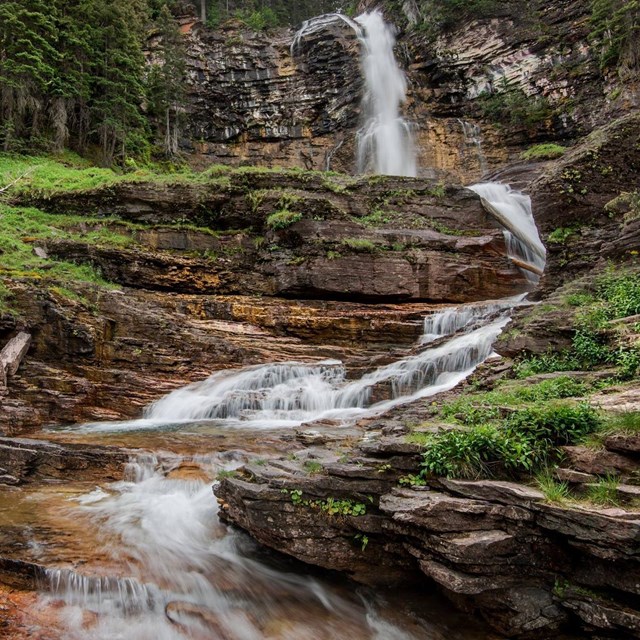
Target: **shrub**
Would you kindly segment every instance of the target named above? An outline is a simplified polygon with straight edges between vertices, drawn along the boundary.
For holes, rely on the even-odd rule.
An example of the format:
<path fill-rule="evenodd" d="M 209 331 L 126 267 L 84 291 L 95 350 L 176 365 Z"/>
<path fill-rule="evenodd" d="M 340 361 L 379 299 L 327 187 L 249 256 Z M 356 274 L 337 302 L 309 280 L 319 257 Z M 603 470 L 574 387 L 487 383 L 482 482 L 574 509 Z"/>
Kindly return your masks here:
<path fill-rule="evenodd" d="M 422 467 L 426 471 L 439 476 L 466 478 L 475 478 L 485 475 L 491 475 L 491 468 L 504 459 L 504 438 L 498 428 L 491 426 L 481 426 L 468 431 L 454 430 L 443 432 L 434 437 L 433 441 L 428 445 L 423 457 Z"/>
<path fill-rule="evenodd" d="M 584 403 L 573 405 L 557 403 L 541 407 L 522 409 L 511 414 L 506 421 L 506 430 L 512 433 L 538 443 L 546 443 L 553 446 L 574 443 L 579 441 L 589 434 L 594 432 L 603 423 L 596 410 Z"/>
<path fill-rule="evenodd" d="M 482 425 L 466 430 L 443 431 L 427 439 L 422 465 L 423 473 L 430 473 L 440 476 L 463 478 L 474 478 L 504 474 L 531 473 L 545 464 L 555 454 L 557 445 L 576 443 L 595 430 L 601 425 L 601 419 L 593 408 L 585 404 L 575 406 L 564 404 L 555 404 L 537 408 L 528 408 L 512 412 L 502 426 Z"/>

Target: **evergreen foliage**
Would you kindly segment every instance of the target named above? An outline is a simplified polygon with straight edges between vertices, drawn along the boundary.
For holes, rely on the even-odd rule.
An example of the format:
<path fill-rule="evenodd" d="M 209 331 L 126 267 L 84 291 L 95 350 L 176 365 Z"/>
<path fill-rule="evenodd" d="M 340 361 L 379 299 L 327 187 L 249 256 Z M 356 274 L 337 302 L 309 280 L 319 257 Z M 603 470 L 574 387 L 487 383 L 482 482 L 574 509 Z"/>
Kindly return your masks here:
<path fill-rule="evenodd" d="M 184 75 L 184 52 L 179 41 L 181 36 L 165 0 L 52 0 L 24 0 L 20 2 L 10 0 L 0 4 L 0 145 L 4 151 L 43 149 L 61 150 L 65 145 L 84 153 L 92 147 L 103 164 L 124 164 L 129 156 L 144 156 L 148 154 L 150 133 L 147 117 L 143 110 L 148 94 L 154 93 L 155 105 L 163 112 L 162 126 L 166 139 L 165 146 L 170 153 L 174 152 L 178 119 L 175 105 L 180 98 Z M 144 49 L 153 17 L 164 41 L 159 62 L 164 71 L 145 77 Z M 153 78 L 152 86 L 146 81 Z"/>
<path fill-rule="evenodd" d="M 640 0 L 592 0 L 592 36 L 601 45 L 600 60 L 602 68 L 612 67 L 619 69 L 623 75 L 636 74 L 640 71 Z"/>

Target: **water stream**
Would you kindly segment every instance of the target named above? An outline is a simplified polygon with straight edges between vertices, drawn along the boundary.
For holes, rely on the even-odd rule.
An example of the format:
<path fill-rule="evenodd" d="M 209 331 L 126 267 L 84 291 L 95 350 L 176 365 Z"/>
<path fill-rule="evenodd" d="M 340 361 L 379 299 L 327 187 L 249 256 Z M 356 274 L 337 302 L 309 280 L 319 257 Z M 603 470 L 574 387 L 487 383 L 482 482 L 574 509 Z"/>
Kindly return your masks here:
<path fill-rule="evenodd" d="M 326 14 L 305 21 L 294 37 L 290 52 L 295 55 L 305 38 L 337 24 L 349 26 L 359 39 L 361 47 L 361 63 L 365 86 L 362 102 L 362 125 L 356 134 L 357 154 L 357 173 L 364 173 L 413 177 L 417 175 L 416 151 L 413 140 L 412 125 L 401 116 L 401 105 L 406 101 L 407 81 L 397 62 L 394 53 L 395 38 L 393 27 L 385 22 L 382 14 L 378 9 L 360 15 L 353 20 L 339 13 Z"/>
<path fill-rule="evenodd" d="M 74 565 L 47 569 L 46 593 L 38 607 L 54 611 L 62 638 L 69 640 L 182 640 L 187 638 L 246 640 L 265 638 L 301 640 L 312 639 L 396 640 L 455 638 L 466 640 L 484 637 L 460 617 L 451 628 L 444 605 L 431 599 L 419 602 L 420 615 L 398 597 L 360 590 L 280 566 L 261 556 L 245 536 L 220 525 L 211 486 L 218 472 L 239 466 L 246 457 L 225 453 L 225 443 L 215 439 L 209 443 L 211 453 L 199 452 L 184 456 L 171 453 L 142 454 L 132 459 L 121 482 L 109 484 L 66 498 L 66 517 L 84 534 L 94 541 L 77 547 L 93 548 L 90 558 L 77 557 Z M 71 433 L 90 435 L 174 429 L 187 441 L 199 426 L 215 425 L 218 432 L 257 431 L 289 427 L 328 417 L 348 423 L 356 418 L 383 411 L 393 405 L 453 387 L 491 353 L 493 341 L 507 322 L 509 310 L 522 301 L 518 298 L 444 309 L 424 319 L 424 334 L 408 355 L 350 381 L 341 362 L 279 363 L 215 373 L 208 380 L 179 389 L 148 407 L 145 418 L 137 421 L 83 425 L 70 428 Z M 376 390 L 383 389 L 383 399 L 376 401 Z"/>

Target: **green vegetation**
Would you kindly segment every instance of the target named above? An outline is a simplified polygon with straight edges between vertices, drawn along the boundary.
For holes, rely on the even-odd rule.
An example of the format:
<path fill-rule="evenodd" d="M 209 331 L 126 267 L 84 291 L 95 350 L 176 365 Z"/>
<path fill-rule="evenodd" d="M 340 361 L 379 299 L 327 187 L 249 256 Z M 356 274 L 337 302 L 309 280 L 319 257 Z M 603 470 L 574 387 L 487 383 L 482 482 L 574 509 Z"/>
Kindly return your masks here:
<path fill-rule="evenodd" d="M 494 16 L 502 4 L 497 0 L 418 0 L 416 5 L 419 10 L 420 20 L 414 27 L 425 33 L 429 39 L 434 39 L 441 31 L 451 29 L 464 20 L 479 19 Z M 400 11 L 402 7 L 402 2 L 395 2 Z"/>
<path fill-rule="evenodd" d="M 640 216 L 640 192 L 634 191 L 632 192 L 623 192 L 605 205 L 605 210 L 610 217 L 622 214 L 624 220 L 627 221 L 638 219 Z"/>
<path fill-rule="evenodd" d="M 546 498 L 549 502 L 563 504 L 570 499 L 570 489 L 568 483 L 559 481 L 554 478 L 551 471 L 547 469 L 536 476 L 536 482 L 540 490 L 544 493 Z"/>
<path fill-rule="evenodd" d="M 554 229 L 549 235 L 547 239 L 549 243 L 561 244 L 565 244 L 569 237 L 576 233 L 576 229 L 573 227 L 561 227 Z"/>
<path fill-rule="evenodd" d="M 322 464 L 316 461 L 308 460 L 304 463 L 303 467 L 306 472 L 310 474 L 317 474 L 322 472 L 323 468 Z"/>
<path fill-rule="evenodd" d="M 359 543 L 362 551 L 364 552 L 368 546 L 369 540 L 368 536 L 364 534 L 357 534 L 354 536 L 354 540 Z"/>
<path fill-rule="evenodd" d="M 619 506 L 618 490 L 619 480 L 613 476 L 606 476 L 599 479 L 588 487 L 587 498 L 592 503 L 603 506 Z"/>
<path fill-rule="evenodd" d="M 640 313 L 640 279 L 636 271 L 618 271 L 611 269 L 597 277 L 591 289 L 572 293 L 567 303 L 578 307 L 574 315 L 574 335 L 571 349 L 556 353 L 551 352 L 522 358 L 514 367 L 516 376 L 522 378 L 539 373 L 575 370 L 589 370 L 605 365 L 617 367 L 619 378 L 626 379 L 634 377 L 640 370 L 640 345 L 627 337 L 630 329 L 617 321 Z"/>
<path fill-rule="evenodd" d="M 436 420 L 452 423 L 452 429 L 435 432 L 414 432 L 410 437 L 411 441 L 418 442 L 425 447 L 423 458 L 423 472 L 444 476 L 468 478 L 529 474 L 543 470 L 556 455 L 559 445 L 579 442 L 600 428 L 603 423 L 598 413 L 588 405 L 571 399 L 586 395 L 590 389 L 589 385 L 566 376 L 561 376 L 532 384 L 511 381 L 501 383 L 494 391 L 467 394 L 443 405 L 438 410 Z M 401 484 L 416 484 L 415 479 L 407 476 Z"/>
<path fill-rule="evenodd" d="M 640 0 L 591 0 L 591 7 L 592 11 L 591 22 L 592 29 L 591 34 L 592 39 L 600 45 L 600 63 L 602 68 L 617 68 L 622 71 L 622 75 L 639 72 L 640 52 Z"/>
<path fill-rule="evenodd" d="M 3 87 L 0 103 L 0 144 L 4 150 L 45 149 L 61 150 L 67 145 L 83 153 L 89 152 L 106 165 L 114 163 L 125 166 L 132 157 L 148 158 L 154 136 L 175 139 L 175 130 L 163 132 L 167 120 L 156 123 L 143 112 L 144 103 L 167 106 L 173 127 L 177 125 L 175 109 L 169 105 L 178 98 L 178 87 L 184 86 L 183 55 L 177 26 L 165 0 L 115 0 L 107 3 L 96 0 L 25 0 L 20 2 L 9 0 L 0 5 L 0 40 L 0 83 Z M 158 46 L 159 59 L 167 65 L 166 71 L 146 75 L 143 49 L 146 45 L 149 27 L 158 30 L 162 37 Z"/>
<path fill-rule="evenodd" d="M 205 20 L 208 27 L 215 28 L 225 21 L 231 19 L 239 20 L 245 23 L 249 28 L 258 31 L 279 26 L 290 26 L 295 25 L 311 17 L 338 10 L 345 5 L 335 0 L 297 0 L 293 2 L 286 0 L 225 0 L 205 0 Z M 191 0 L 201 15 L 203 0 Z"/>
<path fill-rule="evenodd" d="M 286 208 L 278 210 L 267 217 L 266 222 L 268 227 L 274 230 L 281 230 L 287 228 L 292 225 L 301 220 L 303 216 L 302 213 L 291 211 Z"/>
<path fill-rule="evenodd" d="M 576 443 L 597 429 L 602 421 L 595 410 L 586 404 L 556 403 L 516 410 L 510 413 L 504 419 L 488 418 L 481 423 L 467 429 L 454 429 L 433 434 L 427 442 L 422 465 L 425 472 L 441 476 L 464 478 L 473 478 L 508 474 L 531 473 L 542 467 L 554 456 L 559 445 Z"/>
<path fill-rule="evenodd" d="M 126 246 L 134 242 L 129 235 L 116 233 L 105 220 L 95 220 L 74 216 L 61 216 L 47 214 L 33 208 L 13 207 L 0 203 L 0 251 L 2 255 L 0 274 L 11 277 L 53 281 L 65 283 L 78 281 L 92 283 L 104 286 L 108 284 L 94 268 L 86 265 L 77 265 L 69 262 L 37 257 L 33 247 L 48 240 L 64 239 L 119 246 Z M 80 226 L 86 227 L 91 224 L 95 225 L 92 231 L 79 232 Z"/>
<path fill-rule="evenodd" d="M 330 516 L 361 516 L 366 514 L 367 508 L 365 504 L 351 499 L 340 499 L 329 497 L 325 500 L 313 499 L 304 499 L 302 490 L 295 489 L 291 490 L 281 489 L 282 493 L 289 495 L 292 503 L 297 506 L 302 506 L 320 510 Z"/>
<path fill-rule="evenodd" d="M 342 240 L 342 245 L 343 245 L 355 251 L 360 252 L 367 252 L 371 253 L 377 251 L 378 248 L 375 243 L 370 240 L 361 238 L 346 238 Z"/>
<path fill-rule="evenodd" d="M 528 161 L 537 160 L 550 160 L 559 158 L 566 152 L 566 148 L 560 145 L 553 143 L 545 143 L 543 144 L 538 144 L 531 147 L 521 154 L 521 158 Z"/>
<path fill-rule="evenodd" d="M 498 125 L 506 123 L 531 127 L 537 125 L 552 116 L 552 110 L 546 98 L 539 96 L 529 96 L 524 91 L 505 80 L 501 86 L 490 92 L 486 92 L 479 95 L 476 101 L 483 117 Z"/>

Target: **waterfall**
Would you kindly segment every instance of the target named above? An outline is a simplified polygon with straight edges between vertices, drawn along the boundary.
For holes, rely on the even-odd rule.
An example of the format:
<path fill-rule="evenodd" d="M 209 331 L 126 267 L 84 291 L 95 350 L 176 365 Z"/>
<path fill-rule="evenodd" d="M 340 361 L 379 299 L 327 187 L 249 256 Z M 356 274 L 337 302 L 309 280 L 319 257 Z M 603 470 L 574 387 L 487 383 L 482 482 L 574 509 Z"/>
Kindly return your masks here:
<path fill-rule="evenodd" d="M 496 183 L 481 183 L 468 187 L 481 197 L 484 206 L 499 222 L 505 228 L 504 232 L 508 255 L 521 269 L 530 282 L 537 283 L 544 269 L 546 258 L 546 250 L 541 240 L 532 214 L 531 199 L 526 195 L 513 190 L 507 185 Z"/>
<path fill-rule="evenodd" d="M 356 380 L 348 380 L 346 367 L 340 361 L 331 360 L 314 363 L 284 362 L 216 372 L 207 379 L 176 390 L 149 406 L 141 420 L 118 423 L 94 423 L 78 427 L 85 432 L 103 432 L 167 428 L 199 422 L 213 422 L 223 427 L 260 429 L 294 427 L 306 422 L 325 419 L 347 421 L 384 411 L 396 405 L 450 389 L 466 377 L 491 354 L 494 341 L 507 323 L 512 307 L 521 303 L 521 297 L 450 308 L 427 317 L 424 322 L 424 335 L 411 353 Z"/>
<path fill-rule="evenodd" d="M 406 99 L 406 80 L 404 74 L 397 64 L 394 54 L 395 37 L 390 26 L 386 24 L 379 10 L 359 15 L 355 21 L 363 27 L 362 41 L 363 47 L 362 63 L 365 82 L 365 92 L 362 105 L 363 113 L 366 120 L 357 135 L 357 164 L 359 173 L 369 173 L 404 176 L 416 176 L 416 160 L 410 124 L 400 116 L 400 106 Z"/>
<path fill-rule="evenodd" d="M 65 625 L 64 640 L 113 640 L 119 638 L 134 640 L 200 640 L 210 639 L 257 640 L 261 638 L 317 638 L 318 628 L 327 631 L 326 637 L 418 639 L 399 627 L 381 610 L 375 597 L 350 598 L 314 577 L 270 566 L 241 551 L 248 545 L 242 535 L 222 527 L 218 518 L 218 506 L 211 493 L 211 481 L 180 480 L 168 478 L 162 461 L 144 456 L 130 462 L 141 471 L 108 487 L 109 491 L 95 491 L 75 499 L 71 511 L 85 523 L 86 529 L 99 529 L 101 545 L 111 558 L 109 566 L 80 565 L 79 569 L 53 568 L 45 570 L 43 587 L 49 592 L 39 603 L 40 608 L 51 604 L 62 614 Z M 227 468 L 220 455 L 209 460 L 211 474 Z M 285 635 L 273 635 L 265 630 L 270 626 L 275 629 L 285 629 Z M 183 461 L 197 462 L 195 457 Z"/>
<path fill-rule="evenodd" d="M 304 39 L 333 25 L 347 24 L 353 30 L 360 42 L 362 50 L 362 68 L 365 84 L 365 91 L 362 102 L 363 124 L 357 133 L 357 169 L 359 173 L 367 173 L 404 176 L 417 176 L 416 157 L 411 126 L 400 114 L 400 105 L 405 101 L 407 85 L 405 75 L 398 65 L 394 55 L 395 36 L 391 27 L 385 23 L 380 11 L 376 10 L 361 15 L 353 20 L 339 13 L 326 14 L 305 21 L 294 37 L 291 46 L 292 56 L 298 51 Z"/>

